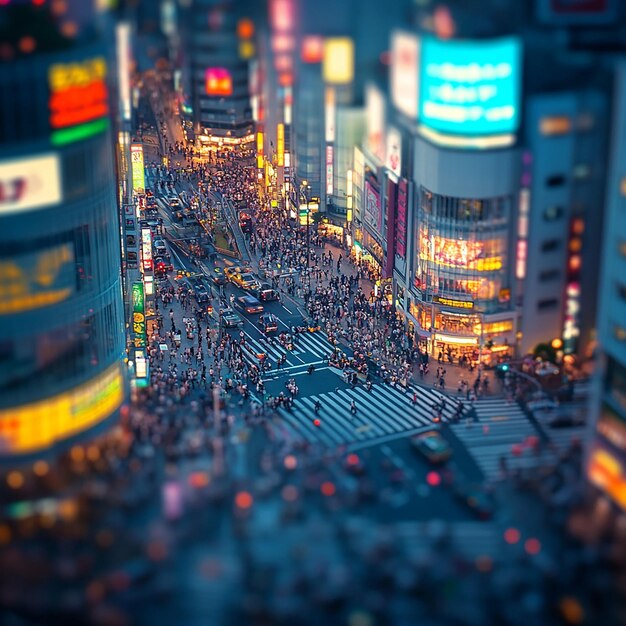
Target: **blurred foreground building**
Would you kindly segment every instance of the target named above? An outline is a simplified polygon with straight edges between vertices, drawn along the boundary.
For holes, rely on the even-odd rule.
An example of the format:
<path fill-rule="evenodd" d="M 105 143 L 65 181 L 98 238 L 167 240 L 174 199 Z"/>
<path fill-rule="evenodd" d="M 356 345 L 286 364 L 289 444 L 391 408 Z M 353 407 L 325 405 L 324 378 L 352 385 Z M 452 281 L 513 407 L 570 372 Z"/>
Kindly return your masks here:
<path fill-rule="evenodd" d="M 0 71 L 0 317 L 0 458 L 8 460 L 54 451 L 114 421 L 125 398 L 125 333 L 120 276 L 120 236 L 116 194 L 116 177 L 111 142 L 109 84 L 113 61 L 96 28 L 98 17 L 92 3 L 67 3 L 65 14 L 53 17 L 48 6 L 14 5 L 3 8 L 0 17 L 0 38 L 3 42 Z"/>

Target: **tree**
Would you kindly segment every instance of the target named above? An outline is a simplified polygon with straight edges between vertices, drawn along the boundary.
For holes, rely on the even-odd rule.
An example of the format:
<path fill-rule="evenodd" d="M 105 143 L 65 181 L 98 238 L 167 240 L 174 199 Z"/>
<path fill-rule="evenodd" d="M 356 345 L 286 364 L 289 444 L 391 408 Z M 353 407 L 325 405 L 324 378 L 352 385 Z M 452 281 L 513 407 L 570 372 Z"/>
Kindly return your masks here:
<path fill-rule="evenodd" d="M 552 363 L 556 363 L 557 356 L 556 355 L 556 351 L 551 344 L 547 343 L 540 343 L 533 349 L 533 356 Z"/>

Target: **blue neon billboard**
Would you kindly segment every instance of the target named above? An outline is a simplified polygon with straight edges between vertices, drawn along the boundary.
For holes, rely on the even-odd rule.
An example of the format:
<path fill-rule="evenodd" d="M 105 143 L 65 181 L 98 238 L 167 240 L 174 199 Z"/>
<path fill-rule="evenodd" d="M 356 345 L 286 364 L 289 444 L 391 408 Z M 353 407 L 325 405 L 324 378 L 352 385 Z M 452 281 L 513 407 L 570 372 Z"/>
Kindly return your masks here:
<path fill-rule="evenodd" d="M 519 123 L 521 52 L 519 40 L 513 37 L 502 38 L 482 41 L 478 40 L 468 41 L 440 40 L 426 36 L 422 41 L 421 50 L 419 104 L 419 118 L 423 124 L 437 131 L 459 135 L 487 135 L 511 133 L 517 130 Z"/>

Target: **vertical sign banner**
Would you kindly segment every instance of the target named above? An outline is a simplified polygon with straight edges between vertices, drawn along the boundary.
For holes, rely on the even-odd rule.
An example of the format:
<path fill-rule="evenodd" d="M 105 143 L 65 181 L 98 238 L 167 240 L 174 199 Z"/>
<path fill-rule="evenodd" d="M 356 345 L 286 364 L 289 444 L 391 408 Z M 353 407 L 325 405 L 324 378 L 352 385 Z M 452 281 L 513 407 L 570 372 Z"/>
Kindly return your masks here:
<path fill-rule="evenodd" d="M 391 277 L 393 272 L 395 250 L 396 212 L 397 185 L 393 180 L 389 179 L 387 181 L 387 231 L 385 257 L 383 276 L 385 278 Z"/>
<path fill-rule="evenodd" d="M 131 144 L 131 166 L 133 190 L 136 193 L 145 190 L 145 182 L 144 161 L 143 148 L 142 144 Z"/>
<path fill-rule="evenodd" d="M 284 124 L 280 123 L 277 126 L 277 166 L 284 166 L 284 155 L 285 141 Z"/>
<path fill-rule="evenodd" d="M 141 234 L 142 236 L 142 265 L 144 272 L 151 272 L 153 269 L 152 246 L 152 240 L 150 228 L 142 228 Z"/>
<path fill-rule="evenodd" d="M 396 233 L 396 254 L 403 258 L 406 258 L 406 243 L 407 221 L 406 217 L 407 213 L 407 199 L 408 187 L 407 180 L 403 178 L 398 184 L 397 197 Z"/>
<path fill-rule="evenodd" d="M 333 146 L 328 145 L 326 148 L 326 191 L 327 195 L 332 195 L 334 187 L 333 184 L 334 169 L 333 162 L 334 155 L 333 154 Z"/>
<path fill-rule="evenodd" d="M 326 142 L 331 143 L 335 141 L 335 117 L 336 113 L 335 102 L 335 89 L 332 87 L 327 87 L 325 93 L 325 138 Z"/>
<path fill-rule="evenodd" d="M 134 345 L 135 348 L 144 348 L 146 345 L 146 327 L 145 316 L 144 297 L 143 284 L 140 282 L 133 282 L 132 287 L 133 323 Z"/>
<path fill-rule="evenodd" d="M 394 176 L 396 181 L 400 177 L 401 169 L 401 146 L 402 138 L 399 130 L 391 126 L 388 130 L 386 138 L 386 158 L 385 163 L 387 168 Z"/>
<path fill-rule="evenodd" d="M 385 160 L 385 145 L 384 140 L 385 118 L 385 102 L 383 94 L 378 88 L 371 84 L 366 87 L 366 121 L 367 143 L 370 152 L 383 164 Z"/>
<path fill-rule="evenodd" d="M 380 195 L 379 191 L 368 181 L 365 181 L 364 188 L 365 192 L 364 209 L 364 223 L 380 237 L 382 236 L 382 211 Z"/>
<path fill-rule="evenodd" d="M 259 131 L 258 130 L 256 139 L 257 155 L 257 165 L 258 169 L 263 169 L 264 165 L 264 139 L 263 132 Z"/>
<path fill-rule="evenodd" d="M 397 110 L 413 120 L 417 119 L 419 95 L 419 39 L 415 35 L 402 32 L 395 32 L 392 36 L 392 55 L 390 77 L 392 101 Z"/>

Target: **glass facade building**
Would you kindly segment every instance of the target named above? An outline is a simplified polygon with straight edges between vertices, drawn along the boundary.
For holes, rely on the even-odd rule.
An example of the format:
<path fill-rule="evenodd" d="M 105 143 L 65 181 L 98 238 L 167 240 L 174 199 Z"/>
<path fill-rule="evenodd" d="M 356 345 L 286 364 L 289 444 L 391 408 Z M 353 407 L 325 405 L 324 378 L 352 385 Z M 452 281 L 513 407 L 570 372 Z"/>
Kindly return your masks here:
<path fill-rule="evenodd" d="M 120 269 L 120 232 L 116 195 L 116 178 L 109 119 L 109 77 L 113 63 L 104 46 L 61 40 L 64 45 L 0 64 L 0 287 L 0 459 L 26 458 L 63 447 L 68 443 L 114 420 L 126 394 L 123 360 L 125 353 L 125 330 Z"/>

